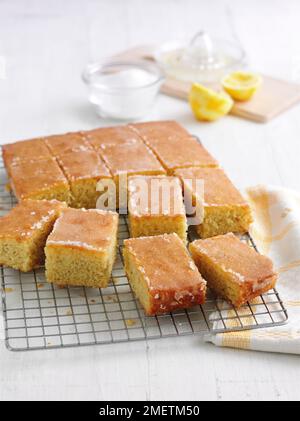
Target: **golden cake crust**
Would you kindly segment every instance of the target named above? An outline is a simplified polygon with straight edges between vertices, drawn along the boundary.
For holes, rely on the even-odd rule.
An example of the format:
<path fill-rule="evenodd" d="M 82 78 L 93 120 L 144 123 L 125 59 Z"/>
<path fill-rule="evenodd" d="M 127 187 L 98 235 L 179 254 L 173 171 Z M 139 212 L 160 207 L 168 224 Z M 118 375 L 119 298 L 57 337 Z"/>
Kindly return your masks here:
<path fill-rule="evenodd" d="M 150 144 L 155 144 L 161 141 L 165 141 L 180 140 L 190 136 L 189 132 L 185 129 L 179 124 L 175 121 L 169 120 L 163 120 L 165 121 L 144 122 L 140 123 L 130 124 L 129 127 L 141 136 L 142 139 Z"/>
<path fill-rule="evenodd" d="M 145 142 L 154 152 L 160 161 L 170 174 L 172 174 L 176 168 L 184 168 L 193 166 L 208 167 L 214 167 L 219 166 L 217 162 L 201 144 L 182 127 L 174 121 L 164 121 L 160 122 L 156 122 L 140 123 L 130 126 L 138 133 Z"/>
<path fill-rule="evenodd" d="M 142 142 L 138 135 L 132 130 L 127 126 L 116 126 L 114 127 L 110 127 L 100 128 L 92 130 L 85 132 L 86 138 L 92 146 L 96 149 L 100 148 L 103 145 L 121 145 L 135 143 L 142 143 Z"/>
<path fill-rule="evenodd" d="M 181 215 L 185 215 L 185 209 L 183 201 L 182 191 L 180 182 L 178 178 L 170 176 L 159 175 L 157 176 L 140 176 L 138 175 L 129 177 L 128 184 L 129 198 L 128 205 L 130 213 L 136 217 L 150 215 L 164 216 L 168 215 L 172 216 Z M 170 188 L 170 201 L 165 200 L 164 191 L 164 185 L 168 188 Z M 146 190 L 143 189 L 144 184 L 140 183 L 145 183 Z M 142 200 L 139 200 L 141 197 L 143 193 Z"/>
<path fill-rule="evenodd" d="M 135 237 L 157 235 L 168 233 L 176 233 L 185 243 L 187 238 L 187 224 L 181 186 L 180 182 L 178 178 L 160 175 L 162 176 L 135 176 L 129 177 L 128 187 L 129 228 L 131 237 Z"/>
<path fill-rule="evenodd" d="M 0 264 L 25 272 L 27 272 L 43 264 L 44 260 L 44 248 L 47 238 L 53 227 L 55 221 L 67 204 L 58 201 L 30 200 L 24 200 L 15 207 L 6 215 L 0 219 Z"/>
<path fill-rule="evenodd" d="M 3 145 L 2 150 L 3 158 L 5 166 L 9 173 L 9 167 L 20 163 L 24 161 L 34 161 L 45 158 L 50 158 L 51 154 L 42 138 L 32 139 L 23 141 L 19 141 L 11 144 Z"/>
<path fill-rule="evenodd" d="M 197 240 L 193 242 L 193 246 L 198 251 L 204 254 L 206 254 L 218 264 L 223 266 L 224 270 L 228 270 L 232 274 L 234 279 L 237 283 L 252 282 L 260 282 L 274 275 L 273 265 L 271 260 L 267 257 L 256 252 L 254 249 L 238 239 L 234 234 L 228 232 L 228 234 L 203 240 Z"/>
<path fill-rule="evenodd" d="M 179 169 L 174 172 L 183 182 L 185 184 L 184 180 L 189 180 L 200 179 L 204 181 L 204 206 L 225 205 L 248 205 L 246 201 L 221 168 L 188 168 L 184 169 Z"/>
<path fill-rule="evenodd" d="M 107 178 L 111 177 L 110 173 L 104 162 L 102 160 L 97 154 L 94 150 L 79 150 L 77 151 L 73 151 L 60 156 L 58 159 L 59 164 L 63 170 L 69 181 L 75 181 L 79 179 L 92 178 Z"/>
<path fill-rule="evenodd" d="M 206 283 L 201 276 L 182 242 L 176 234 L 164 234 L 164 235 L 149 237 L 142 237 L 134 239 L 128 239 L 124 241 L 125 251 L 131 257 L 147 284 L 150 298 L 150 308 L 146 310 L 147 314 L 151 315 L 169 312 L 179 308 L 184 308 L 203 303 L 205 299 Z M 127 266 L 126 270 L 128 274 L 129 269 Z"/>
<path fill-rule="evenodd" d="M 44 224 L 50 220 L 54 215 L 66 208 L 66 204 L 56 200 L 47 201 L 47 200 L 29 200 L 24 200 L 18 204 L 6 215 L 0 218 L 0 238 L 12 238 L 18 241 L 26 241 L 34 235 L 35 231 L 42 228 Z"/>
<path fill-rule="evenodd" d="M 69 152 L 76 151 L 86 151 L 92 148 L 89 144 L 82 133 L 83 132 L 77 132 L 73 133 L 68 133 L 60 135 L 56 135 L 45 137 L 45 142 L 49 149 L 53 155 L 58 156 Z"/>
<path fill-rule="evenodd" d="M 55 223 L 54 228 L 47 241 L 47 246 L 54 246 L 100 252 L 107 248 L 111 243 L 113 239 L 112 234 L 116 225 L 118 222 L 118 214 L 114 212 L 103 211 L 96 209 L 91 209 L 87 210 L 83 209 L 73 209 L 69 208 L 64 210 L 61 216 Z"/>
<path fill-rule="evenodd" d="M 152 149 L 169 173 L 171 174 L 178 168 L 198 167 L 217 167 L 218 163 L 201 144 L 198 143 L 196 139 L 190 136 L 179 140 L 165 141 L 162 138 L 158 144 L 149 142 L 148 145 Z"/>
<path fill-rule="evenodd" d="M 235 298 L 233 299 L 225 294 L 221 294 L 226 299 L 230 301 L 238 307 L 255 297 L 256 297 L 274 287 L 277 279 L 277 273 L 274 271 L 272 262 L 269 258 L 258 253 L 251 247 L 247 244 L 241 241 L 232 233 L 203 240 L 197 240 L 190 244 L 190 250 L 193 258 L 200 271 L 207 281 L 209 286 L 214 289 L 214 284 L 218 277 L 223 287 L 230 280 L 231 289 L 233 288 Z M 219 272 L 219 276 L 211 275 L 212 271 L 208 266 L 213 267 Z M 217 286 L 216 293 L 220 292 Z M 205 262 L 206 257 L 210 263 Z"/>
<path fill-rule="evenodd" d="M 112 178 L 108 169 L 103 161 L 93 149 L 80 151 L 73 151 L 65 154 L 58 157 L 58 162 L 64 173 L 69 181 L 72 195 L 71 206 L 77 208 L 95 208 L 99 194 L 96 189 L 97 183 L 100 180 L 106 178 Z"/>
<path fill-rule="evenodd" d="M 201 238 L 206 238 L 228 233 L 228 232 L 243 233 L 247 232 L 252 221 L 251 209 L 247 202 L 225 174 L 223 170 L 219 168 L 192 168 L 188 169 L 179 169 L 175 171 L 175 175 L 179 176 L 184 187 L 184 193 L 193 198 L 193 205 L 197 205 L 203 216 L 196 229 Z M 195 193 L 196 180 L 203 181 L 204 192 L 199 192 L 197 196 Z"/>
<path fill-rule="evenodd" d="M 165 170 L 147 146 L 142 143 L 130 143 L 132 144 L 102 146 L 99 150 L 99 152 L 114 177 L 122 174 L 164 174 Z"/>
<path fill-rule="evenodd" d="M 26 161 L 28 162 L 21 162 L 11 168 L 11 184 L 16 196 L 19 200 L 29 198 L 33 198 L 37 195 L 51 188 L 54 192 L 57 187 L 64 186 L 66 191 L 70 189 L 66 178 L 54 158 L 49 158 L 47 159 L 39 160 L 38 163 Z"/>
<path fill-rule="evenodd" d="M 101 211 L 96 209 L 69 209 L 65 210 L 55 224 L 52 232 L 47 240 L 45 249 L 46 259 L 45 265 L 47 281 L 53 283 L 60 285 L 68 285 L 85 286 L 99 288 L 106 287 L 110 280 L 112 269 L 116 254 L 118 221 L 118 214 L 114 212 Z"/>

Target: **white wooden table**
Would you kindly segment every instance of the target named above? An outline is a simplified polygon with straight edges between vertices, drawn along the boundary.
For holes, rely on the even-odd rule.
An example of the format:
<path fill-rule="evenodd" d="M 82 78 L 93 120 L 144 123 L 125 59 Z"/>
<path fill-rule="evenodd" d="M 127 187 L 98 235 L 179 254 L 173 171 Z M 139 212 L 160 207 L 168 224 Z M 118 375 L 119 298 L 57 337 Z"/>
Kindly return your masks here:
<path fill-rule="evenodd" d="M 192 36 L 197 30 L 204 28 L 214 34 L 231 39 L 238 38 L 246 50 L 253 68 L 265 73 L 289 79 L 300 78 L 299 16 L 300 4 L 297 0 L 286 2 L 270 0 L 261 1 L 183 0 L 144 1 L 140 0 L 57 1 L 49 2 L 0 0 L 0 66 L 6 61 L 6 79 L 0 69 L 0 143 L 45 134 L 97 127 L 106 123 L 99 120 L 87 102 L 85 89 L 80 78 L 80 73 L 87 62 L 139 44 Z M 108 399 L 206 399 L 210 400 L 235 399 L 241 400 L 268 399 L 299 399 L 300 364 L 297 356 L 277 355 L 217 348 L 194 337 L 136 343 L 22 353 L 8 352 L 0 340 L 0 399 Z M 195 122 L 185 102 L 160 96 L 152 112 L 146 119 L 176 119 L 200 137 L 212 153 L 218 158 L 232 178 L 241 187 L 261 183 L 272 183 L 300 190 L 299 164 L 300 148 L 300 106 L 295 108 L 264 126 L 231 117 L 225 118 L 214 124 L 202 124 Z"/>

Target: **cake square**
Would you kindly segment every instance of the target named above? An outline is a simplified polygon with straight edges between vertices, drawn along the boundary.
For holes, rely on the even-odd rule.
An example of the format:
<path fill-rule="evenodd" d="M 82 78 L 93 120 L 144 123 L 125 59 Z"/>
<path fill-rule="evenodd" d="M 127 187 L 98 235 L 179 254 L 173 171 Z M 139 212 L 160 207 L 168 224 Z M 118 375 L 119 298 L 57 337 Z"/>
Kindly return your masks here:
<path fill-rule="evenodd" d="M 193 198 L 194 204 L 204 209 L 204 218 L 201 224 L 197 225 L 196 229 L 201 238 L 206 238 L 228 233 L 228 232 L 243 233 L 247 232 L 252 221 L 252 217 L 250 207 L 246 201 L 239 192 L 226 175 L 222 169 L 218 168 L 192 168 L 176 170 L 175 173 L 181 180 L 184 188 Z M 192 187 L 195 180 L 204 180 L 204 198 L 196 197 Z"/>
<path fill-rule="evenodd" d="M 162 140 L 169 141 L 177 140 L 181 140 L 185 138 L 190 136 L 189 132 L 185 128 L 175 121 L 171 120 L 164 120 L 162 121 L 154 121 L 137 123 L 133 124 L 129 124 L 129 127 L 139 134 L 143 140 L 147 143 L 151 144 L 158 143 Z"/>
<path fill-rule="evenodd" d="M 218 163 L 201 144 L 176 122 L 164 121 L 159 122 L 139 123 L 131 125 L 150 148 L 151 148 L 162 164 L 167 170 L 169 175 L 173 175 L 175 170 L 179 168 L 198 167 L 217 167 Z"/>
<path fill-rule="evenodd" d="M 102 147 L 97 150 L 103 159 L 111 173 L 112 174 L 116 189 L 116 206 L 120 208 L 127 207 L 126 199 L 127 191 L 127 182 L 126 177 L 134 175 L 157 175 L 166 174 L 164 169 L 152 152 L 143 142 L 139 143 L 131 143 L 120 145 L 102 145 Z M 120 179 L 123 175 L 124 180 Z"/>
<path fill-rule="evenodd" d="M 55 221 L 66 206 L 66 204 L 54 200 L 50 201 L 42 200 L 38 201 L 32 200 L 25 200 L 18 204 L 7 214 L 0 218 L 0 264 L 8 266 L 22 271 L 27 272 L 43 264 L 44 260 L 44 248 L 47 237 L 52 229 Z"/>
<path fill-rule="evenodd" d="M 64 286 L 64 285 L 85 286 L 98 288 L 107 286 L 111 275 L 113 264 L 115 259 L 117 242 L 118 218 L 118 213 L 92 209 L 87 210 L 81 209 L 69 209 L 65 210 L 55 224 L 52 232 L 48 237 L 45 249 L 46 259 L 46 278 L 48 282 Z"/>
<path fill-rule="evenodd" d="M 161 176 L 134 176 L 129 178 L 128 183 L 128 199 L 129 219 L 130 237 L 150 236 L 163 234 L 176 233 L 185 243 L 187 239 L 187 224 L 181 186 L 179 179 L 175 177 Z"/>
<path fill-rule="evenodd" d="M 130 284 L 134 292 L 144 309 L 147 315 L 154 315 L 166 313 L 178 309 L 182 309 L 204 303 L 206 292 L 206 282 L 201 276 L 182 241 L 175 233 L 157 236 L 136 238 L 125 240 L 123 253 L 124 257 L 125 269 Z"/>
<path fill-rule="evenodd" d="M 116 126 L 112 127 L 108 127 L 100 128 L 92 130 L 85 132 L 86 138 L 93 147 L 97 150 L 103 145 L 121 145 L 135 143 L 142 143 L 142 141 L 138 135 L 138 134 L 133 131 L 130 127 L 126 126 Z"/>
<path fill-rule="evenodd" d="M 50 158 L 52 156 L 45 143 L 42 138 L 32 139 L 23 141 L 19 141 L 11 144 L 3 145 L 2 148 L 2 153 L 4 164 L 9 175 L 11 167 L 24 161 L 35 161 L 46 158 Z"/>
<path fill-rule="evenodd" d="M 200 272 L 207 282 L 209 288 L 213 289 L 216 293 L 237 307 L 241 306 L 247 302 L 275 287 L 277 279 L 277 275 L 274 271 L 272 262 L 268 257 L 261 255 L 248 245 L 240 240 L 232 233 L 203 240 L 197 240 L 190 244 L 190 251 L 195 262 Z"/>
<path fill-rule="evenodd" d="M 58 156 L 69 152 L 76 151 L 85 151 L 91 149 L 91 147 L 85 138 L 84 134 L 81 132 L 75 132 L 73 133 L 68 133 L 60 135 L 56 135 L 45 137 L 45 142 L 51 152 L 54 156 Z"/>
<path fill-rule="evenodd" d="M 106 163 L 113 176 L 117 179 L 120 174 L 135 175 L 154 175 L 165 174 L 165 170 L 149 148 L 145 144 L 137 142 L 138 143 L 131 143 L 120 145 L 103 145 L 98 151 Z"/>
<path fill-rule="evenodd" d="M 13 190 L 18 200 L 29 199 L 46 199 L 48 200 L 55 199 L 66 202 L 68 205 L 70 202 L 70 190 L 68 182 L 62 171 L 54 158 L 46 158 L 35 162 L 25 161 L 11 167 L 10 182 Z"/>
<path fill-rule="evenodd" d="M 99 194 L 96 189 L 97 182 L 101 179 L 106 178 L 111 178 L 110 172 L 102 160 L 95 151 L 91 149 L 92 150 L 73 151 L 58 157 L 58 162 L 69 182 L 72 196 L 71 206 L 77 208 L 96 208 L 96 204 Z"/>

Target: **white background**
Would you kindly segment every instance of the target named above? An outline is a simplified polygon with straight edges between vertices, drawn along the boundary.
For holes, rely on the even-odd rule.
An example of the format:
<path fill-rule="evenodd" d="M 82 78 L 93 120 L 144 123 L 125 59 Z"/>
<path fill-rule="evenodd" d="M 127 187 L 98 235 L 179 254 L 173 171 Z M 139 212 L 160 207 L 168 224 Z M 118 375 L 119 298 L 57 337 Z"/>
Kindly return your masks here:
<path fill-rule="evenodd" d="M 240 1 L 204 0 L 156 0 L 22 1 L 0 0 L 0 143 L 40 135 L 95 127 L 106 123 L 99 120 L 87 102 L 85 89 L 79 76 L 86 63 L 136 45 L 190 37 L 200 29 L 205 29 L 214 35 L 239 40 L 246 50 L 252 69 L 272 75 L 300 81 L 300 1 L 265 0 Z M 0 340 L 0 399 L 219 399 L 296 399 L 300 397 L 299 386 L 300 370 L 299 357 L 223 349 L 202 343 L 200 338 L 192 337 L 138 343 L 24 353 L 9 353 Z M 195 122 L 186 103 L 161 95 L 151 113 L 145 119 L 176 119 L 199 136 L 240 188 L 259 183 L 275 184 L 300 189 L 299 163 L 300 149 L 300 106 L 296 107 L 266 125 L 257 124 L 232 117 L 227 117 L 212 125 Z"/>

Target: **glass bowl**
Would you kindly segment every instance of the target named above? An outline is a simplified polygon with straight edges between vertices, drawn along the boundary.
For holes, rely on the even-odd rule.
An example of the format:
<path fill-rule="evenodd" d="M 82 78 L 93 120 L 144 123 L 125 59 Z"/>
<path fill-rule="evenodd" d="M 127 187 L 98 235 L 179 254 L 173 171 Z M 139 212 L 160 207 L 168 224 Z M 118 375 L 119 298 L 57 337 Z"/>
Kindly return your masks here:
<path fill-rule="evenodd" d="M 123 120 L 133 120 L 141 118 L 149 111 L 155 100 L 159 91 L 165 75 L 157 64 L 142 60 L 122 61 L 110 60 L 103 61 L 88 65 L 84 71 L 82 77 L 88 88 L 89 96 L 89 100 L 93 105 L 98 115 L 104 118 Z"/>
<path fill-rule="evenodd" d="M 235 70 L 243 68 L 245 64 L 245 53 L 241 46 L 236 42 L 221 39 L 212 37 L 204 31 L 200 31 L 192 39 L 189 43 L 177 42 L 166 43 L 159 48 L 155 53 L 155 58 L 158 63 L 164 70 L 167 75 L 173 78 L 187 82 L 191 82 L 208 83 L 219 82 L 223 76 Z"/>

